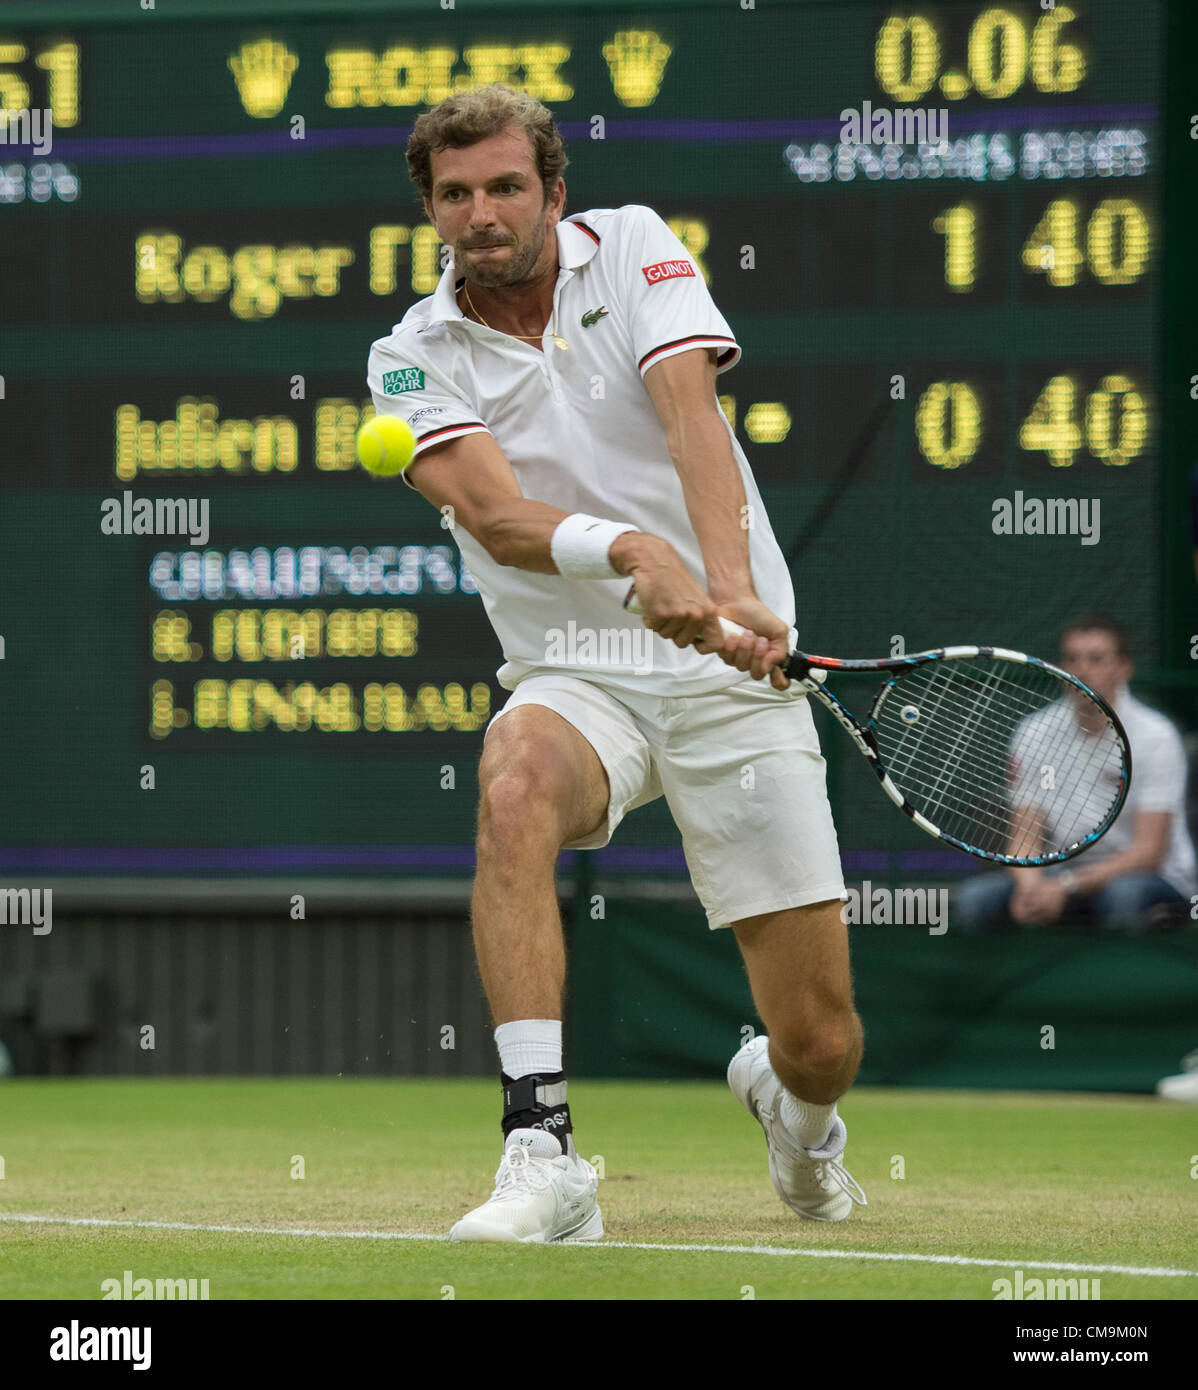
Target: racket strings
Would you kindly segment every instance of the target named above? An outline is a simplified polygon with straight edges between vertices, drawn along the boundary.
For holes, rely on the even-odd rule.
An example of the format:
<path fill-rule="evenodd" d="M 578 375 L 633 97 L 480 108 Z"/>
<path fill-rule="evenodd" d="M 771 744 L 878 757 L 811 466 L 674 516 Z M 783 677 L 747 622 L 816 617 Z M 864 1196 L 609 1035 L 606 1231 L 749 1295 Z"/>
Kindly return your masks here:
<path fill-rule="evenodd" d="M 927 784 L 930 797 L 939 785 L 948 790 L 950 773 L 957 767 L 951 785 L 961 792 L 970 783 L 978 789 L 996 782 L 1005 790 L 1007 780 L 1005 768 L 1006 744 L 989 740 L 988 759 L 980 768 L 991 773 L 989 784 L 970 774 L 970 769 L 962 764 L 961 752 L 966 745 L 975 751 L 986 738 L 986 726 L 982 722 L 987 712 L 983 701 L 941 700 L 930 712 L 923 707 L 920 714 L 921 732 L 914 738 L 909 728 L 900 722 L 896 727 L 899 742 L 890 754 L 893 768 L 918 776 L 930 750 L 935 749 L 938 771 L 934 782 Z M 1056 777 L 1068 783 L 1091 779 L 1093 770 L 1090 763 L 1100 755 L 1105 763 L 1106 745 L 1090 739 L 1088 749 L 1079 738 L 1069 743 L 1046 734 L 1026 750 L 1026 756 L 1033 760 L 1040 752 L 1068 750 L 1055 769 Z M 996 757 L 996 753 L 1003 753 L 1003 761 Z"/>
<path fill-rule="evenodd" d="M 963 759 L 971 744 L 981 740 L 985 735 L 984 719 L 989 702 L 994 696 L 993 681 L 987 680 L 990 687 L 979 692 L 979 697 L 971 705 L 956 700 L 951 673 L 942 673 L 930 683 L 929 690 L 934 697 L 929 728 L 931 736 L 924 744 L 934 743 L 937 730 L 948 729 L 951 734 L 951 745 L 938 749 L 940 766 L 935 781 L 928 790 L 929 807 L 941 810 L 950 794 L 951 780 L 955 768 L 964 770 Z M 981 790 L 990 791 L 989 782 L 985 777 L 975 780 Z"/>
<path fill-rule="evenodd" d="M 1077 721 L 1075 688 L 1041 667 L 989 658 L 938 662 L 900 676 L 877 706 L 872 724 L 888 774 L 908 802 L 942 831 L 985 852 L 1029 858 L 1060 853 L 1104 826 L 1117 802 L 1122 788 L 1121 742 L 1108 720 L 1096 734 L 1086 734 Z"/>
<path fill-rule="evenodd" d="M 950 735 L 937 736 L 938 724 L 925 722 L 923 736 L 914 740 L 906 729 L 901 731 L 902 755 L 894 757 L 894 767 L 908 800 L 921 804 L 925 814 L 947 832 L 994 852 L 1031 856 L 1041 853 L 1057 837 L 1072 844 L 1103 822 L 1111 797 L 1091 807 L 1089 795 L 1079 796 L 1078 790 L 1094 783 L 1108 760 L 1091 745 L 1088 751 L 1078 740 L 1026 739 L 1020 753 L 1025 766 L 1044 769 L 1044 791 L 1055 785 L 1057 796 L 1022 795 L 1017 809 L 1012 804 L 1006 744 L 986 735 L 994 712 L 986 699 L 986 686 L 979 686 L 971 708 L 962 709 L 953 698 L 937 700 L 937 715 L 954 719 Z M 1073 817 L 1061 817 L 1061 806 L 1072 807 Z M 1062 747 L 1070 750 L 1062 761 L 1060 754 Z"/>
<path fill-rule="evenodd" d="M 891 755 L 895 767 L 910 765 L 915 772 L 931 747 L 936 749 L 938 768 L 936 782 L 947 786 L 952 768 L 961 768 L 953 782 L 959 787 L 969 780 L 969 769 L 962 765 L 961 752 L 967 747 L 973 752 L 985 746 L 989 758 L 979 766 L 994 780 L 1006 783 L 1005 763 L 1009 740 L 996 740 L 985 721 L 991 714 L 984 699 L 940 701 L 931 712 L 931 722 L 925 722 L 925 710 L 921 710 L 920 721 L 924 728 L 916 739 L 905 725 L 898 725 L 899 742 Z M 1068 726 L 1062 717 L 1059 729 L 1044 729 L 1035 740 L 1029 739 L 1022 750 L 1025 761 L 1051 752 L 1055 755 L 1054 779 L 1068 785 L 1092 780 L 1096 758 L 1105 766 L 1111 745 L 1102 738 L 1068 737 Z M 1010 724 L 1013 729 L 1028 715 L 1023 713 Z"/>
<path fill-rule="evenodd" d="M 1008 747 L 985 736 L 989 711 L 983 694 L 969 710 L 958 709 L 955 701 L 941 701 L 937 712 L 942 719 L 952 714 L 951 736 L 937 735 L 941 725 L 931 724 L 918 742 L 908 735 L 893 761 L 893 773 L 913 791 L 917 790 L 929 818 L 942 822 L 947 811 L 960 817 L 955 826 L 941 825 L 952 833 L 981 824 L 994 836 L 1008 835 L 1017 826 L 1009 802 Z M 1041 771 L 1046 791 L 1055 787 L 1056 796 L 1024 796 L 1018 819 L 1019 838 L 1041 841 L 1060 821 L 1060 807 L 1072 804 L 1078 818 L 1100 821 L 1109 803 L 1089 806 L 1090 795 L 1079 796 L 1079 790 L 1095 786 L 1109 760 L 1094 738 L 1087 748 L 1080 739 L 1062 740 L 1053 733 L 1025 742 L 1020 754 L 1025 765 Z M 1070 844 L 1078 836 L 1073 827 L 1065 826 Z"/>

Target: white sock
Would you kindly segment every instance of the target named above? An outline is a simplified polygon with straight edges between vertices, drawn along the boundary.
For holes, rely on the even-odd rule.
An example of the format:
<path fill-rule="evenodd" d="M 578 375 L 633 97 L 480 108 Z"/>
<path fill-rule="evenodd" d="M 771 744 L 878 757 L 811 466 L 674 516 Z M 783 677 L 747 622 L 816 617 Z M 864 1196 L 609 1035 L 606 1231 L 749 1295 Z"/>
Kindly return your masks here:
<path fill-rule="evenodd" d="M 499 1025 L 494 1031 L 502 1072 L 513 1081 L 529 1075 L 562 1072 L 562 1024 L 560 1020 L 531 1019 L 515 1021 Z"/>
<path fill-rule="evenodd" d="M 817 1150 L 822 1148 L 830 1134 L 837 1115 L 835 1102 L 829 1105 L 817 1105 L 801 1101 L 785 1088 L 781 1109 L 782 1122 L 803 1148 Z"/>

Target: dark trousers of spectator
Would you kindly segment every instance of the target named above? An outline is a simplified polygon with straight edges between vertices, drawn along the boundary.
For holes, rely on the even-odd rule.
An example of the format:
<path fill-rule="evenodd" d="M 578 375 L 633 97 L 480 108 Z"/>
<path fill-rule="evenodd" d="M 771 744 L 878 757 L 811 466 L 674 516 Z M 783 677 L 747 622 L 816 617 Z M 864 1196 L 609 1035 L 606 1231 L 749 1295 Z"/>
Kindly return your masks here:
<path fill-rule="evenodd" d="M 1070 895 L 1057 923 L 1067 926 L 1090 924 L 1113 930 L 1144 930 L 1153 925 L 1158 909 L 1173 909 L 1169 916 L 1186 915 L 1190 906 L 1179 892 L 1158 874 L 1136 873 L 1114 880 L 1096 893 L 1086 896 Z M 950 899 L 948 920 L 950 931 L 967 934 L 1020 926 L 1009 916 L 1009 905 L 1014 886 L 1011 876 L 1005 871 L 978 874 L 956 886 Z"/>

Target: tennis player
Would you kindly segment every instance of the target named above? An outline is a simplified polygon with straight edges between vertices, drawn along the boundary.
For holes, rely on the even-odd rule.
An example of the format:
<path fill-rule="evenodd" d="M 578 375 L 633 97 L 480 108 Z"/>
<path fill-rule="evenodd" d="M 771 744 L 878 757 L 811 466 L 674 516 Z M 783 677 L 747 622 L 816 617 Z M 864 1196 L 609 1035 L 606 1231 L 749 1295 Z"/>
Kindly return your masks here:
<path fill-rule="evenodd" d="M 843 1167 L 846 1131 L 835 1104 L 855 1079 L 864 1040 L 852 998 L 842 876 L 818 741 L 805 697 L 776 668 L 796 639 L 793 585 L 747 463 L 716 398 L 716 375 L 736 365 L 741 352 L 691 256 L 658 215 L 643 205 L 565 215 L 565 152 L 550 111 L 533 99 L 500 85 L 451 96 L 417 120 L 406 153 L 428 217 L 453 255 L 433 295 L 416 303 L 369 355 L 369 383 L 377 410 L 407 419 L 418 440 L 405 480 L 448 518 L 506 657 L 497 679 L 512 695 L 487 729 L 479 770 L 480 798 L 472 920 L 478 964 L 493 1016 L 502 1077 L 504 1149 L 491 1198 L 453 1225 L 452 1239 L 482 1241 L 596 1240 L 603 1234 L 595 1171 L 575 1150 L 562 1051 L 563 936 L 553 874 L 560 849 L 604 847 L 629 811 L 664 795 L 681 832 L 690 874 L 711 928 L 734 930 L 767 1035 L 753 1038 L 729 1063 L 731 1090 L 765 1130 L 772 1183 L 786 1205 L 811 1220 L 842 1221 L 865 1196 Z M 644 611 L 643 625 L 622 606 L 633 585 Z M 749 629 L 743 637 L 724 640 L 720 614 Z"/>

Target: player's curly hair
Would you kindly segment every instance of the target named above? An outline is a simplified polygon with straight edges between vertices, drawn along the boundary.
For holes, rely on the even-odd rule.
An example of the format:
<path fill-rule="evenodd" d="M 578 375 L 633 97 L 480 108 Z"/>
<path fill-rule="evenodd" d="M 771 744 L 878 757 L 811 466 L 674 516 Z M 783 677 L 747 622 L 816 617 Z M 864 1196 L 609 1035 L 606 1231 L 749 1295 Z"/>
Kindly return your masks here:
<path fill-rule="evenodd" d="M 568 163 L 563 141 L 551 112 L 535 98 L 498 82 L 488 86 L 450 96 L 417 118 L 405 152 L 410 176 L 424 198 L 431 200 L 432 189 L 431 154 L 447 148 L 464 148 L 513 127 L 526 131 L 547 202 Z"/>

